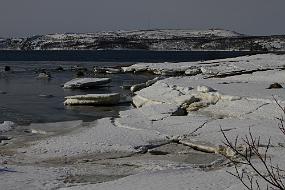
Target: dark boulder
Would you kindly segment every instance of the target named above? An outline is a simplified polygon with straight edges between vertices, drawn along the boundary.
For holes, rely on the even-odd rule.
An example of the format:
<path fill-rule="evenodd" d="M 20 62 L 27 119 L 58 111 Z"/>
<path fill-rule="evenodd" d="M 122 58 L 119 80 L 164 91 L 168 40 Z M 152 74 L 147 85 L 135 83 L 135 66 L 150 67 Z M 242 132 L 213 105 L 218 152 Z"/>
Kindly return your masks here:
<path fill-rule="evenodd" d="M 9 66 L 5 66 L 4 69 L 5 72 L 11 71 L 11 67 Z"/>
<path fill-rule="evenodd" d="M 275 83 L 271 84 L 268 88 L 269 89 L 278 89 L 283 88 L 281 84 L 277 83 Z"/>
<path fill-rule="evenodd" d="M 64 68 L 62 66 L 58 66 L 56 69 L 56 71 L 64 71 Z"/>
<path fill-rule="evenodd" d="M 81 70 L 80 70 L 76 72 L 76 77 L 78 78 L 86 76 L 85 75 L 83 71 Z"/>

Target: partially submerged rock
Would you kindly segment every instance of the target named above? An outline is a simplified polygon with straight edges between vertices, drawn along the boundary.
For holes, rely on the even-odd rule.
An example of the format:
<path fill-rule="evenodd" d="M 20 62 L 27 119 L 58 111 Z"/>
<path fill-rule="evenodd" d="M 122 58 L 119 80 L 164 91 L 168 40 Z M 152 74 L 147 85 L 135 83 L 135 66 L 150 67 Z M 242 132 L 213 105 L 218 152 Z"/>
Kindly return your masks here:
<path fill-rule="evenodd" d="M 278 89 L 283 88 L 281 84 L 277 83 L 275 83 L 271 84 L 268 88 L 269 89 Z"/>
<path fill-rule="evenodd" d="M 9 66 L 5 66 L 4 69 L 5 72 L 11 71 L 11 67 Z"/>
<path fill-rule="evenodd" d="M 76 72 L 76 77 L 79 78 L 86 76 L 85 75 L 83 71 L 81 70 L 80 70 Z"/>
<path fill-rule="evenodd" d="M 64 88 L 66 89 L 89 88 L 93 88 L 100 87 L 100 85 L 102 85 L 107 84 L 111 82 L 111 79 L 109 78 L 76 78 L 64 84 Z"/>
<path fill-rule="evenodd" d="M 88 71 L 88 69 L 84 67 L 77 65 L 76 66 L 72 66 L 71 69 L 72 70 L 77 71 L 81 70 L 82 71 Z"/>
<path fill-rule="evenodd" d="M 58 66 L 56 69 L 56 71 L 64 71 L 64 68 L 62 66 Z"/>
<path fill-rule="evenodd" d="M 44 72 L 40 72 L 42 73 L 38 73 L 40 74 L 35 78 L 40 79 L 50 79 L 51 77 L 50 73 Z"/>
<path fill-rule="evenodd" d="M 71 96 L 65 97 L 66 101 L 63 103 L 66 105 L 114 105 L 119 103 L 120 101 L 120 94 L 116 93 L 112 93 L 110 94 L 91 94 L 83 95 Z"/>

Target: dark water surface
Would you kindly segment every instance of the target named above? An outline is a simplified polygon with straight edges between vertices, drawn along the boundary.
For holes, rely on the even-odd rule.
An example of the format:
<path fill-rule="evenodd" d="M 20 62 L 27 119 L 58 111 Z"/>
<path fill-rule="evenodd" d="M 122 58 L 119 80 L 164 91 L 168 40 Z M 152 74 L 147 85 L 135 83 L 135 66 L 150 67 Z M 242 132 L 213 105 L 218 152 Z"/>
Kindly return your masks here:
<path fill-rule="evenodd" d="M 37 51 L 0 51 L 0 123 L 4 121 L 13 121 L 19 124 L 28 124 L 32 122 L 51 122 L 77 120 L 91 121 L 99 118 L 111 116 L 117 116 L 120 110 L 124 110 L 129 108 L 131 104 L 122 104 L 117 106 L 107 107 L 80 106 L 72 107 L 65 107 L 63 104 L 65 96 L 92 93 L 105 93 L 118 92 L 126 96 L 130 91 L 124 90 L 119 86 L 141 83 L 153 78 L 154 76 L 126 74 L 102 75 L 96 75 L 92 72 L 94 66 L 104 67 L 105 66 L 113 66 L 130 65 L 137 62 L 165 62 L 192 61 L 234 57 L 247 54 L 244 52 L 165 52 L 139 51 Z M 66 82 L 74 78 L 76 73 L 71 67 L 77 65 L 88 69 L 87 75 L 91 77 L 109 77 L 113 80 L 108 87 L 90 90 L 64 90 L 61 86 Z M 45 69 L 51 73 L 52 79 L 50 80 L 37 79 L 38 73 L 40 69 Z M 8 65 L 12 68 L 12 72 L 4 72 L 4 67 Z M 56 71 L 57 66 L 62 66 L 65 71 Z"/>
<path fill-rule="evenodd" d="M 128 109 L 131 104 L 122 104 L 117 106 L 107 107 L 80 106 L 70 107 L 63 106 L 64 96 L 93 93 L 104 93 L 119 92 L 123 95 L 128 95 L 129 91 L 123 89 L 119 86 L 134 84 L 144 82 L 153 77 L 154 76 L 126 74 L 104 75 L 94 75 L 91 68 L 96 65 L 106 65 L 111 66 L 128 63 L 106 63 L 66 62 L 0 62 L 0 70 L 4 68 L 5 65 L 9 65 L 13 71 L 11 72 L 0 72 L 0 123 L 4 121 L 13 121 L 19 124 L 28 124 L 32 122 L 51 122 L 77 120 L 91 121 L 99 118 L 111 116 L 117 116 L 118 111 Z M 64 83 L 76 77 L 76 71 L 70 69 L 74 65 L 78 65 L 89 69 L 85 77 L 110 77 L 113 81 L 104 88 L 85 90 L 68 90 L 61 87 Z M 37 79 L 38 70 L 44 68 L 51 73 L 52 78 L 50 80 L 42 79 Z M 57 71 L 55 67 L 62 66 L 65 71 Z"/>
<path fill-rule="evenodd" d="M 0 61 L 71 61 L 94 62 L 172 62 L 195 61 L 206 60 L 227 58 L 253 54 L 255 54 L 251 52 L 241 51 L 156 51 L 134 50 L 104 50 L 100 51 L 84 50 L 79 51 L 73 50 L 64 50 L 58 51 L 54 50 L 44 51 L 8 51 L 2 50 L 0 53 Z"/>

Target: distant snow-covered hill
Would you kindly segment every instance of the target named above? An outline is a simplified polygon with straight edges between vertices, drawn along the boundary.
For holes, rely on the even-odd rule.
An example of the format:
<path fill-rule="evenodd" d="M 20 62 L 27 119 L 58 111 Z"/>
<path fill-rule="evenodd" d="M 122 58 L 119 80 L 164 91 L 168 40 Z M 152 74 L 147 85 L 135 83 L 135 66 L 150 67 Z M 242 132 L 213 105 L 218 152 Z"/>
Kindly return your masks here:
<path fill-rule="evenodd" d="M 285 36 L 248 36 L 231 31 L 218 29 L 211 29 L 209 30 L 148 30 L 130 31 L 102 32 L 79 34 L 73 33 L 57 34 L 39 35 L 26 38 L 22 38 L 0 39 L 0 49 L 13 50 L 91 50 L 114 49 L 132 49 L 155 50 L 225 50 L 270 51 L 285 51 Z"/>

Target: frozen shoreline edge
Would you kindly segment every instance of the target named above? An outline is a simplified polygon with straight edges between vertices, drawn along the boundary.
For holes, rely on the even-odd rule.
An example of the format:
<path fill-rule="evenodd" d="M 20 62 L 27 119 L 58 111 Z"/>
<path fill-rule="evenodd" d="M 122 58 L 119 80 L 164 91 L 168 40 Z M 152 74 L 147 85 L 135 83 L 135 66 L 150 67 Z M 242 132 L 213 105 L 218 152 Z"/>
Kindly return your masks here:
<path fill-rule="evenodd" d="M 229 67 L 235 70 L 232 72 L 237 72 L 242 69 L 255 71 L 251 78 L 250 75 L 243 75 L 231 76 L 227 78 L 226 82 L 235 86 L 230 89 L 221 88 L 228 84 L 219 84 L 225 79 L 208 79 L 203 76 L 188 76 L 172 78 L 168 78 L 157 82 L 153 85 L 140 91 L 136 92 L 136 95 L 146 98 L 151 101 L 147 107 L 145 103 L 141 108 L 120 112 L 121 117 L 117 119 L 116 118 L 114 124 L 111 120 L 105 119 L 101 119 L 102 125 L 109 123 L 107 126 L 110 130 L 109 133 L 115 132 L 122 135 L 128 134 L 130 130 L 134 131 L 133 147 L 138 146 L 147 142 L 144 138 L 152 136 L 153 139 L 147 139 L 150 140 L 161 140 L 165 139 L 164 133 L 173 137 L 189 133 L 189 126 L 185 126 L 185 121 L 187 121 L 187 116 L 172 116 L 172 114 L 176 108 L 173 106 L 167 106 L 163 109 L 164 104 L 173 104 L 170 99 L 176 96 L 179 97 L 183 95 L 193 95 L 193 90 L 196 93 L 197 86 L 203 84 L 208 86 L 225 94 L 240 97 L 246 97 L 246 99 L 239 99 L 232 101 L 225 100 L 221 101 L 221 96 L 217 94 L 210 94 L 211 101 L 216 102 L 210 107 L 211 103 L 206 105 L 205 108 L 206 112 L 215 113 L 216 117 L 230 113 L 223 121 L 223 126 L 233 123 L 242 128 L 242 131 L 235 132 L 231 137 L 234 137 L 235 134 L 246 134 L 248 125 L 256 124 L 254 123 L 256 122 L 262 127 L 257 129 L 257 134 L 265 135 L 266 127 L 272 120 L 274 114 L 278 114 L 278 112 L 272 112 L 273 108 L 270 103 L 262 102 L 259 100 L 268 100 L 268 93 L 265 89 L 272 81 L 281 80 L 280 83 L 284 83 L 282 77 L 283 71 L 278 71 L 278 69 L 283 68 L 285 57 L 283 56 L 265 55 L 258 56 L 237 58 L 222 60 L 221 66 L 218 71 L 227 72 Z M 202 128 L 195 131 L 197 128 L 197 124 L 203 124 L 203 121 L 208 117 L 203 117 L 203 111 L 197 115 L 193 114 L 196 121 L 194 121 L 190 131 L 200 132 L 199 133 L 197 140 L 201 138 L 201 134 L 207 134 L 202 139 L 209 141 L 211 138 L 211 143 L 216 144 L 221 140 L 219 136 L 214 136 L 214 138 L 208 135 L 208 128 Z M 40 145 L 36 145 L 32 148 L 32 152 L 37 152 L 38 148 L 47 148 L 47 150 L 52 152 L 55 151 L 57 155 L 59 150 L 53 146 L 61 146 L 60 139 L 56 140 L 54 142 L 50 140 L 49 144 L 50 150 L 44 144 Z M 116 181 L 110 183 L 78 187 L 79 189 L 98 188 L 111 188 L 118 185 Z M 217 68 L 210 67 L 210 64 L 214 64 L 210 61 L 209 67 L 205 69 L 208 72 L 201 73 L 208 75 L 217 75 Z M 217 129 L 218 124 L 216 120 L 207 121 L 207 125 L 212 126 L 212 131 L 210 131 L 213 135 Z M 262 92 L 257 97 L 249 92 L 245 91 L 240 92 L 233 90 L 238 87 L 246 90 L 253 89 L 257 92 Z M 119 144 L 122 144 L 122 139 L 116 137 L 110 141 L 106 141 L 104 147 L 110 147 L 109 145 L 115 142 Z M 117 182 L 124 182 L 119 187 L 123 188 L 124 184 L 128 184 L 134 177 L 130 176 L 125 179 L 120 180 Z M 274 135 L 276 138 L 274 139 L 276 144 L 284 139 L 275 131 L 270 135 Z M 129 139 L 125 139 L 125 146 L 118 146 L 128 151 L 131 150 L 129 144 L 130 143 Z M 177 131 L 168 127 L 167 129 L 163 128 L 168 124 L 172 124 L 173 121 L 177 128 L 182 127 Z M 164 69 L 166 68 L 162 64 L 148 64 L 148 68 L 154 68 L 157 70 L 160 65 Z M 189 63 L 175 64 L 179 71 L 188 64 L 187 69 L 189 69 Z M 189 182 L 183 183 L 177 179 L 176 183 L 181 185 L 180 188 L 185 187 L 183 186 Z M 233 61 L 235 60 L 240 60 L 241 68 L 232 66 L 239 63 Z M 113 126 L 117 127 L 119 122 L 120 126 L 120 131 L 114 131 Z M 284 102 L 284 97 L 278 92 L 279 100 Z M 96 127 L 101 133 L 106 129 L 106 126 L 100 128 Z M 209 92 L 203 92 L 206 96 L 200 98 L 208 99 Z M 266 111 L 265 114 L 258 112 L 260 108 Z M 73 141 L 78 137 L 72 136 L 69 141 Z M 185 175 L 189 177 L 187 173 L 178 174 L 179 172 L 175 175 Z M 261 119 L 263 122 L 257 122 L 255 118 Z M 249 107 L 249 109 L 243 110 L 242 106 Z M 137 144 L 138 137 L 142 137 L 140 142 Z M 128 118 L 138 118 L 137 120 L 133 121 Z M 152 174 L 156 177 L 156 174 L 161 175 L 160 172 Z M 259 71 L 256 68 L 261 70 L 262 74 L 258 75 Z M 276 156 L 283 157 L 276 152 L 275 151 Z M 184 117 L 184 122 L 178 117 Z M 157 139 L 162 133 L 162 139 Z M 151 181 L 143 174 L 140 175 Z M 149 106 L 154 106 L 150 110 L 148 106 Z M 83 149 L 79 145 L 78 150 Z M 197 176 L 201 175 L 197 170 Z M 224 174 L 220 176 L 228 178 Z M 141 115 L 144 117 L 140 118 L 137 117 Z M 150 128 L 146 127 L 149 125 L 153 127 Z M 269 111 L 271 115 L 266 115 Z M 90 134 L 90 132 L 88 130 L 86 134 Z M 147 134 L 149 130 L 152 134 Z M 107 138 L 109 134 L 105 132 Z M 62 145 L 62 150 L 64 150 L 64 145 Z M 261 65 L 259 62 L 266 63 Z M 133 187 L 129 184 L 128 188 Z M 220 60 L 215 60 L 215 62 L 219 62 Z M 192 64 L 196 66 L 197 62 Z M 197 67 L 191 67 L 196 70 Z M 159 92 L 165 92 L 164 95 Z M 31 150 L 28 150 L 27 156 Z M 168 174 L 172 175 L 170 170 Z M 223 112 L 224 108 L 228 109 Z M 242 123 L 239 122 L 241 117 Z M 146 118 L 150 118 L 149 122 Z M 177 170 L 173 170 L 174 174 Z M 216 180 L 220 180 L 217 176 Z M 211 179 L 215 181 L 215 177 Z M 144 189 L 148 189 L 147 185 Z M 216 98 L 220 99 L 217 102 Z M 118 147 L 114 146 L 115 150 Z M 239 187 L 238 184 L 233 184 Z M 72 188 L 77 190 L 77 187 Z M 263 131 L 259 131 L 261 128 Z"/>

